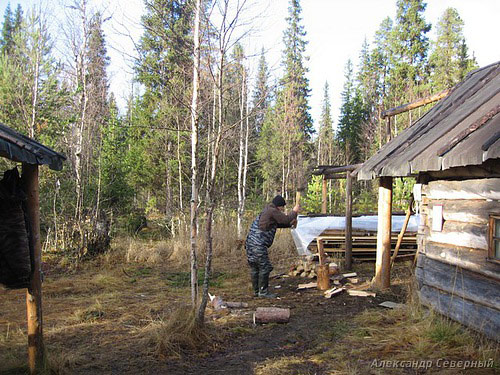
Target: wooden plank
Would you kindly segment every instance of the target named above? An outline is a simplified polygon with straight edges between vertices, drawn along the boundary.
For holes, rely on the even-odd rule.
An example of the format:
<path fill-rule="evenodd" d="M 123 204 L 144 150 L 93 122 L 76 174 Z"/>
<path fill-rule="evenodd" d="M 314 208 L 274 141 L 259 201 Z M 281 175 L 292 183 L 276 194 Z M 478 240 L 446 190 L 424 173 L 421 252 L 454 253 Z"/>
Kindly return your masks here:
<path fill-rule="evenodd" d="M 478 200 L 432 200 L 428 202 L 428 211 L 432 213 L 433 205 L 443 205 L 443 217 L 445 221 L 455 221 L 473 224 L 488 224 L 489 214 L 493 212 L 500 212 L 500 202 L 496 201 Z"/>
<path fill-rule="evenodd" d="M 23 163 L 23 168 L 22 177 L 25 191 L 27 195 L 26 207 L 30 230 L 29 240 L 31 256 L 31 265 L 32 273 L 30 279 L 30 285 L 27 291 L 26 297 L 28 328 L 28 357 L 30 373 L 35 373 L 42 370 L 45 365 L 45 353 L 43 335 L 42 293 L 41 266 L 40 218 L 39 197 L 39 174 L 38 165 Z"/>
<path fill-rule="evenodd" d="M 453 246 L 448 246 L 431 242 L 427 242 L 424 251 L 425 255 L 430 258 L 453 265 L 457 265 L 464 269 L 472 271 L 494 279 L 500 282 L 500 266 L 495 263 L 487 261 L 487 251 Z"/>
<path fill-rule="evenodd" d="M 487 225 L 470 224 L 452 221 L 445 221 L 443 224 L 442 231 L 438 232 L 426 229 L 427 237 L 427 241 L 471 248 L 486 250 L 488 249 Z"/>
<path fill-rule="evenodd" d="M 360 290 L 348 289 L 347 291 L 350 296 L 369 297 L 375 297 L 376 295 L 377 294 L 373 292 L 369 292 Z"/>
<path fill-rule="evenodd" d="M 456 297 L 424 284 L 418 293 L 421 303 L 430 307 L 442 314 L 458 322 L 483 333 L 495 340 L 500 342 L 500 315 L 498 310 L 474 303 L 465 299 Z"/>
<path fill-rule="evenodd" d="M 460 181 L 432 181 L 427 185 L 423 185 L 422 189 L 423 189 L 422 193 L 426 195 L 430 199 L 438 200 L 469 199 L 481 199 L 500 200 L 500 178 L 488 178 L 484 179 L 480 179 Z"/>
<path fill-rule="evenodd" d="M 375 275 L 373 281 L 374 286 L 380 289 L 384 289 L 390 287 L 390 265 L 391 243 L 392 200 L 392 177 L 381 177 L 379 185 L 378 216 L 379 218 L 377 232 L 377 246 L 375 270 Z"/>
<path fill-rule="evenodd" d="M 500 311 L 500 281 L 492 279 L 466 269 L 427 257 L 423 254 L 419 254 L 417 263 L 416 276 L 420 285 L 428 285 L 455 296 L 469 300 Z"/>
<path fill-rule="evenodd" d="M 317 288 L 318 284 L 319 283 L 313 282 L 309 283 L 303 284 L 299 284 L 297 289 L 299 290 L 306 289 Z"/>

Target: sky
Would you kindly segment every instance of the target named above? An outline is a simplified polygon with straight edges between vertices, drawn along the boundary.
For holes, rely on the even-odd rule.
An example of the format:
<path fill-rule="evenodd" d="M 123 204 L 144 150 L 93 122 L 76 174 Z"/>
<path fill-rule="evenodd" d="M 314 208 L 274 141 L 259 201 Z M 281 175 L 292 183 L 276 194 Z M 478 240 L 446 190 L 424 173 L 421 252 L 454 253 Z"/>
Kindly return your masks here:
<path fill-rule="evenodd" d="M 320 118 L 325 82 L 328 81 L 330 88 L 329 92 L 334 126 L 338 121 L 342 87 L 344 83 L 344 68 L 349 58 L 357 66 L 359 53 L 365 38 L 371 46 L 375 32 L 383 19 L 389 16 L 394 20 L 396 13 L 396 0 L 301 0 L 302 17 L 308 43 L 306 50 L 308 73 L 311 92 L 309 100 L 312 118 L 317 129 Z M 108 71 L 111 81 L 111 90 L 115 93 L 119 106 L 123 108 L 131 90 L 132 64 L 134 52 L 134 44 L 132 40 L 138 41 L 141 34 L 140 18 L 144 11 L 143 0 L 90 0 L 94 7 L 113 17 L 105 23 L 104 30 L 108 40 L 108 52 L 112 61 Z M 474 54 L 481 67 L 500 60 L 500 49 L 496 40 L 500 34 L 500 0 L 428 0 L 424 16 L 427 22 L 433 24 L 428 38 L 433 39 L 437 23 L 446 8 L 454 7 L 464 21 L 464 33 L 470 54 Z M 254 26 L 248 38 L 243 43 L 249 62 L 250 74 L 255 75 L 257 62 L 261 49 L 265 49 L 265 56 L 270 68 L 272 79 L 278 79 L 282 72 L 281 62 L 283 46 L 283 33 L 286 28 L 286 20 L 289 0 L 249 0 L 248 16 Z M 35 5 L 39 5 L 61 18 L 62 0 L 10 0 L 11 8 L 15 9 L 19 2 L 25 11 Z M 8 0 L 0 0 L 0 11 L 3 19 Z"/>

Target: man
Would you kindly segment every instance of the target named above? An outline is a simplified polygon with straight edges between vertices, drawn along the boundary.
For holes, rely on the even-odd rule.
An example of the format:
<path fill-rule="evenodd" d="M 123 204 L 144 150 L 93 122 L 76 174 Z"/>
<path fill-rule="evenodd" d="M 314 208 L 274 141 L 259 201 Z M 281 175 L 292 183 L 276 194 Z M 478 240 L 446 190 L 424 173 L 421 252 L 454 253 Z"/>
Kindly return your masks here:
<path fill-rule="evenodd" d="M 286 215 L 283 211 L 286 203 L 282 196 L 278 195 L 267 205 L 258 217 L 253 222 L 248 233 L 245 244 L 248 262 L 251 269 L 251 278 L 255 296 L 275 299 L 276 295 L 269 292 L 269 275 L 273 268 L 268 256 L 268 249 L 273 243 L 277 228 L 288 228 L 295 224 L 300 207 L 299 204 L 295 206 L 290 214 Z"/>

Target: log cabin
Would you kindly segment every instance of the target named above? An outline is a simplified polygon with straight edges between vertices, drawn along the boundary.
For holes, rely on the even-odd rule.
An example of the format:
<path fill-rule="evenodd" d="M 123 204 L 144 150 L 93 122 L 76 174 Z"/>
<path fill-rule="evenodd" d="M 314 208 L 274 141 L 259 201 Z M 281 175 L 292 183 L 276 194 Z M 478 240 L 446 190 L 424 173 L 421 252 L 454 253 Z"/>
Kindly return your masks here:
<path fill-rule="evenodd" d="M 470 72 L 465 79 L 450 90 L 449 94 L 413 124 L 389 142 L 357 170 L 358 180 L 379 179 L 379 218 L 385 215 L 390 226 L 390 215 L 392 195 L 392 178 L 415 176 L 414 197 L 420 207 L 420 221 L 417 237 L 418 248 L 415 275 L 420 302 L 449 317 L 500 342 L 500 62 L 498 62 Z M 376 276 L 374 281 L 386 286 L 390 283 L 390 270 L 387 266 L 387 256 L 383 225 L 377 230 L 382 243 L 377 248 Z"/>

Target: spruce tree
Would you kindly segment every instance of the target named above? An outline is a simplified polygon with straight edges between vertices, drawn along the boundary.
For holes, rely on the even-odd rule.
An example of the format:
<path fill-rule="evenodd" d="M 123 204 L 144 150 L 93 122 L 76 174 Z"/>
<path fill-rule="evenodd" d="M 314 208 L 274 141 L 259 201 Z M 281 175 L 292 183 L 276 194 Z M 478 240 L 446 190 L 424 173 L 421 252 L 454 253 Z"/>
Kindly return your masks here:
<path fill-rule="evenodd" d="M 437 27 L 437 36 L 432 53 L 429 60 L 432 71 L 432 84 L 436 91 L 452 87 L 464 78 L 465 74 L 474 66 L 468 62 L 467 48 L 463 34 L 464 23 L 455 8 L 447 8 L 439 20 Z"/>
<path fill-rule="evenodd" d="M 426 34 L 431 30 L 431 25 L 426 22 L 423 14 L 427 4 L 422 0 L 398 0 L 396 20 L 392 34 L 392 69 L 390 74 L 391 96 L 393 102 L 393 106 L 409 102 L 420 96 L 424 89 L 423 85 L 427 82 L 427 57 L 429 46 L 429 40 Z"/>
<path fill-rule="evenodd" d="M 317 141 L 317 152 L 318 150 L 317 163 L 319 165 L 329 165 L 332 163 L 333 153 L 333 123 L 331 115 L 331 106 L 329 92 L 329 87 L 328 82 L 325 82 L 324 89 L 324 94 L 323 98 L 318 140 Z"/>

